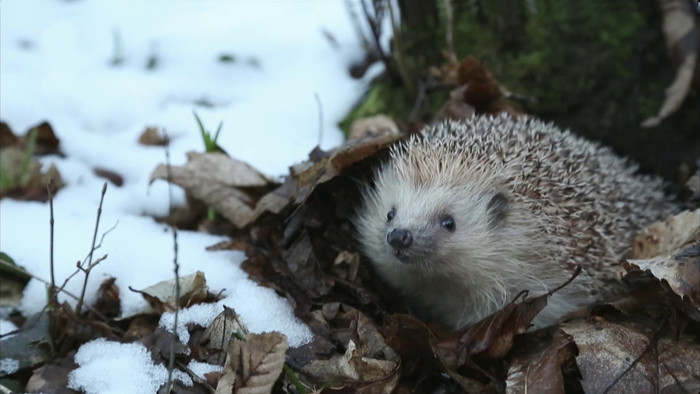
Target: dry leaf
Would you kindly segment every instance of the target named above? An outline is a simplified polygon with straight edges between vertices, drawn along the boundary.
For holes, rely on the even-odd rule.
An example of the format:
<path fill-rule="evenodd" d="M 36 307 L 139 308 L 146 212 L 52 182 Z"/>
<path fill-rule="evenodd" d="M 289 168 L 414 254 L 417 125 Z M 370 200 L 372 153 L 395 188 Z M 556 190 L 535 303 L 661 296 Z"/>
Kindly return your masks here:
<path fill-rule="evenodd" d="M 151 173 L 150 183 L 158 179 L 169 181 L 182 187 L 194 197 L 213 208 L 237 227 L 242 228 L 249 224 L 254 218 L 254 212 L 253 207 L 258 199 L 247 193 L 246 189 L 266 187 L 274 183 L 264 175 L 246 163 L 229 157 L 222 153 L 204 153 L 188 152 L 188 161 L 183 167 L 171 166 L 169 171 L 166 165 L 161 164 Z"/>
<path fill-rule="evenodd" d="M 43 366 L 35 370 L 29 379 L 24 391 L 31 393 L 54 393 L 58 394 L 79 393 L 79 392 L 68 388 L 69 379 L 68 375 L 79 366 L 73 360 L 73 354 L 68 357 L 54 360 L 49 364 Z"/>
<path fill-rule="evenodd" d="M 548 346 L 516 357 L 511 363 L 506 381 L 506 394 L 529 393 L 565 393 L 564 377 L 562 373 L 563 364 L 572 358 L 576 353 L 576 348 L 573 344 L 573 338 L 558 330 L 552 343 Z"/>
<path fill-rule="evenodd" d="M 140 145 L 153 146 L 164 146 L 167 144 L 167 140 L 165 136 L 158 131 L 160 130 L 156 127 L 147 127 L 142 133 L 139 137 L 138 141 Z"/>
<path fill-rule="evenodd" d="M 166 311 L 170 312 L 175 311 L 176 307 L 175 298 L 175 280 L 172 279 L 159 282 L 142 290 L 135 290 L 130 288 L 130 290 L 140 293 L 149 304 L 149 308 L 136 312 L 130 316 L 146 313 L 152 313 L 161 314 Z M 181 295 L 178 305 L 181 307 L 186 307 L 201 302 L 206 298 L 208 289 L 206 285 L 206 279 L 204 275 L 200 270 L 193 274 L 185 276 L 179 278 L 180 293 Z M 123 318 L 130 317 L 125 315 Z"/>
<path fill-rule="evenodd" d="M 285 353 L 288 347 L 286 338 L 283 334 L 276 332 L 259 334 L 248 334 L 245 340 L 238 339 L 231 341 L 228 347 L 226 362 L 223 373 L 216 389 L 216 394 L 231 394 L 235 393 L 244 394 L 270 393 L 274 384 L 281 374 L 285 360 Z"/>
<path fill-rule="evenodd" d="M 688 243 L 694 240 L 700 239 L 700 209 L 693 211 L 686 211 L 671 217 L 665 221 L 652 224 L 637 234 L 633 244 L 632 259 L 638 260 L 645 259 L 668 254 Z"/>
<path fill-rule="evenodd" d="M 116 172 L 101 168 L 93 168 L 93 172 L 96 176 L 107 179 L 115 186 L 120 187 L 123 185 L 124 181 L 123 177 Z"/>
<path fill-rule="evenodd" d="M 319 158 L 315 162 L 309 161 L 293 166 L 290 170 L 290 175 L 286 182 L 292 182 L 291 190 L 294 190 L 294 203 L 299 204 L 305 202 L 316 187 L 338 175 L 342 170 L 359 161 L 366 158 L 387 147 L 399 139 L 400 135 L 392 134 L 371 138 L 353 139 L 347 141 L 340 147 Z"/>
<path fill-rule="evenodd" d="M 363 138 L 369 136 L 394 135 L 400 134 L 400 130 L 394 121 L 389 117 L 380 113 L 379 115 L 358 119 L 352 123 L 349 136 L 350 139 Z"/>
<path fill-rule="evenodd" d="M 598 318 L 592 321 L 578 321 L 563 325 L 562 330 L 573 337 L 579 352 L 576 361 L 582 376 L 581 383 L 585 392 L 596 393 L 606 392 L 612 393 L 696 392 L 700 389 L 700 345 L 697 340 L 686 336 L 681 336 L 677 341 L 671 338 L 654 339 L 654 330 L 636 323 L 615 323 Z"/>
<path fill-rule="evenodd" d="M 5 148 L 14 145 L 18 143 L 19 139 L 12 131 L 8 124 L 4 122 L 0 121 L 0 148 Z"/>
<path fill-rule="evenodd" d="M 629 265 L 624 267 L 629 270 L 636 269 L 649 272 L 656 278 L 660 280 L 682 299 L 682 304 L 681 308 L 693 319 L 700 321 L 700 240 L 677 249 L 670 254 L 649 259 L 641 260 L 626 260 Z"/>
<path fill-rule="evenodd" d="M 0 151 L 0 168 L 2 168 L 3 178 L 3 182 L 10 182 L 0 190 L 0 198 L 8 197 L 20 200 L 48 201 L 48 196 L 47 185 L 51 185 L 52 190 L 55 192 L 64 186 L 63 181 L 56 167 L 52 163 L 46 172 L 41 172 L 42 164 L 33 158 L 27 158 L 27 152 L 15 146 L 5 148 Z"/>
<path fill-rule="evenodd" d="M 642 127 L 650 127 L 657 126 L 664 119 L 678 110 L 688 94 L 693 84 L 693 80 L 700 74 L 698 62 L 698 55 L 700 51 L 700 29 L 697 22 L 697 15 L 692 8 L 694 3 L 686 0 L 657 0 L 663 18 L 662 25 L 667 48 L 676 66 L 676 77 L 670 86 L 666 89 L 664 102 L 657 115 L 642 121 Z"/>
<path fill-rule="evenodd" d="M 219 314 L 210 324 L 206 329 L 200 341 L 201 344 L 209 349 L 215 349 L 222 352 L 227 349 L 230 341 L 234 336 L 235 333 L 239 333 L 245 336 L 250 332 L 247 327 L 243 322 L 233 308 L 230 308 L 224 305 L 224 311 Z M 222 365 L 225 359 L 222 357 L 218 364 Z"/>

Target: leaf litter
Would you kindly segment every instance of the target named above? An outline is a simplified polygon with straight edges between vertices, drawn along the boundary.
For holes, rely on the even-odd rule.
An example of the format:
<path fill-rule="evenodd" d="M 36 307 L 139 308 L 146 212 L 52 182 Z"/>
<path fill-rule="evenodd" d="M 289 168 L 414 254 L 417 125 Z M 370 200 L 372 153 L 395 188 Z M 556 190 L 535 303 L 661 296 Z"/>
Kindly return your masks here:
<path fill-rule="evenodd" d="M 221 152 L 188 154 L 188 163 L 180 167 L 157 166 L 150 180 L 169 180 L 185 189 L 193 221 L 207 221 L 201 206 L 212 207 L 233 226 L 226 229 L 231 241 L 215 245 L 216 250 L 244 250 L 248 257 L 241 267 L 261 284 L 272 288 L 289 299 L 296 313 L 314 333 L 313 342 L 291 349 L 281 333 L 251 334 L 232 309 L 226 308 L 206 327 L 185 323 L 186 336 L 176 335 L 158 324 L 158 316 L 170 313 L 179 307 L 214 306 L 218 295 L 208 293 L 203 273 L 180 278 L 181 298 L 174 300 L 174 281 L 165 281 L 139 291 L 150 307 L 116 321 L 90 321 L 73 313 L 69 307 L 59 306 L 48 316 L 59 333 L 56 358 L 22 363 L 24 369 L 47 363 L 31 375 L 32 390 L 49 391 L 67 380 L 81 361 L 73 349 L 91 340 L 129 340 L 155 362 L 153 369 L 161 372 L 173 348 L 178 373 L 173 392 L 355 392 L 378 393 L 401 392 L 547 392 L 626 392 L 697 391 L 700 386 L 700 319 L 698 315 L 700 236 L 697 225 L 700 211 L 685 212 L 642 231 L 634 242 L 634 254 L 626 265 L 628 279 L 644 280 L 647 286 L 634 296 L 646 301 L 625 309 L 613 302 L 562 319 L 558 325 L 533 331 L 530 323 L 545 306 L 550 293 L 529 297 L 525 291 L 500 311 L 459 332 L 448 332 L 434 322 L 424 322 L 412 316 L 403 301 L 362 262 L 349 220 L 359 201 L 358 184 L 369 181 L 373 168 L 387 157 L 388 147 L 403 136 L 392 132 L 370 132 L 331 151 L 313 150 L 308 161 L 293 166 L 282 183 L 268 178 L 252 167 Z M 458 116 L 493 111 L 519 113 L 520 109 L 507 103 L 507 91 L 476 59 L 467 59 L 445 74 L 456 78 L 450 106 L 465 109 Z M 110 317 L 119 313 L 119 288 L 107 279 L 100 288 L 98 311 Z M 200 375 L 186 366 L 206 364 L 214 368 Z M 384 120 L 370 127 L 394 128 Z"/>

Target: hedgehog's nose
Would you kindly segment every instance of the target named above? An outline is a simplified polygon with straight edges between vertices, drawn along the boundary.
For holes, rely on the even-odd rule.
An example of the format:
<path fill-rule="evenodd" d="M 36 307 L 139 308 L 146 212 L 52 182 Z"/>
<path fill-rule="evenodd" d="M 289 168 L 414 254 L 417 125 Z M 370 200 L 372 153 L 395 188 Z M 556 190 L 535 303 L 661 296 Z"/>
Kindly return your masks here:
<path fill-rule="evenodd" d="M 396 248 L 406 248 L 410 246 L 413 241 L 413 237 L 411 231 L 406 229 L 393 229 L 387 236 L 387 243 Z"/>

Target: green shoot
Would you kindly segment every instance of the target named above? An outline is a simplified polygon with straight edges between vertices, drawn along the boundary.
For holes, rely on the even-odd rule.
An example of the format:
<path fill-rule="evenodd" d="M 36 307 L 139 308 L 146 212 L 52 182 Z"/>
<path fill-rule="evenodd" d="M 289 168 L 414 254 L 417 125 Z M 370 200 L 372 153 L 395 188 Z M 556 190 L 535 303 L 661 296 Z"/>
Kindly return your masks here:
<path fill-rule="evenodd" d="M 211 133 L 207 130 L 205 128 L 203 124 L 196 111 L 193 111 L 194 116 L 198 124 L 205 148 L 205 152 L 209 153 L 212 152 L 216 152 L 220 151 L 217 142 L 219 136 L 223 125 L 223 121 L 220 122 L 216 131 L 213 137 Z M 212 207 L 209 207 L 207 211 L 207 216 L 208 220 L 212 222 L 215 221 L 217 217 L 216 212 Z"/>
<path fill-rule="evenodd" d="M 16 161 L 10 158 L 3 162 L 3 164 L 0 168 L 0 188 L 5 189 L 6 190 L 25 186 L 29 180 L 29 175 L 30 166 L 36 148 L 36 144 L 38 136 L 38 130 L 35 128 L 29 131 L 26 148 L 18 169 L 15 165 Z"/>

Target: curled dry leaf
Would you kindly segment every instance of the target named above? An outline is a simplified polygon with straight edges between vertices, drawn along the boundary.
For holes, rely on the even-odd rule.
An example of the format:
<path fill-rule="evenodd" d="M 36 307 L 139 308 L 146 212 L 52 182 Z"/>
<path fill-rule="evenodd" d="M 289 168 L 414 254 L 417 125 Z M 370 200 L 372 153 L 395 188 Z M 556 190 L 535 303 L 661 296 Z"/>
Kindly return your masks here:
<path fill-rule="evenodd" d="M 23 143 L 26 144 L 26 142 L 29 137 L 30 133 L 35 132 L 37 133 L 35 155 L 44 155 L 58 153 L 60 141 L 56 135 L 51 125 L 47 122 L 43 122 L 30 128 L 27 133 L 23 138 Z"/>
<path fill-rule="evenodd" d="M 124 181 L 123 177 L 119 174 L 113 171 L 101 168 L 93 168 L 93 173 L 97 176 L 109 180 L 114 186 L 120 187 L 123 185 Z"/>
<path fill-rule="evenodd" d="M 700 241 L 696 241 L 676 250 L 670 254 L 649 259 L 639 260 L 628 260 L 626 266 L 628 270 L 636 269 L 649 272 L 656 278 L 660 280 L 669 287 L 671 291 L 679 296 L 682 301 L 680 305 L 681 309 L 694 319 L 700 322 Z"/>
<path fill-rule="evenodd" d="M 512 347 L 514 337 L 525 332 L 530 326 L 534 319 L 547 304 L 547 298 L 573 281 L 581 272 L 580 265 L 570 278 L 560 286 L 548 293 L 518 302 L 521 295 L 527 296 L 527 292 L 521 292 L 514 300 L 499 311 L 487 317 L 464 331 L 460 339 L 462 348 L 459 358 L 461 366 L 469 357 L 476 357 L 490 359 L 496 359 L 505 356 Z"/>
<path fill-rule="evenodd" d="M 394 135 L 400 134 L 400 130 L 394 121 L 389 117 L 380 113 L 379 115 L 358 119 L 352 123 L 349 136 L 350 139 L 363 138 L 369 136 Z"/>
<path fill-rule="evenodd" d="M 249 334 L 249 330 L 234 309 L 224 305 L 224 311 L 219 314 L 209 325 L 202 336 L 200 343 L 210 349 L 215 349 L 222 352 L 227 349 L 230 341 L 238 333 L 244 336 Z M 221 356 L 219 364 L 222 365 L 225 359 Z"/>
<path fill-rule="evenodd" d="M 633 244 L 632 259 L 636 260 L 647 259 L 658 256 L 668 254 L 694 240 L 700 240 L 700 208 L 693 211 L 686 211 L 671 217 L 664 221 L 653 224 L 638 233 Z"/>
<path fill-rule="evenodd" d="M 270 186 L 274 182 L 248 164 L 218 152 L 208 153 L 188 152 L 188 161 L 183 167 L 171 166 L 169 172 L 167 165 L 161 164 L 152 172 L 150 182 L 160 179 L 169 181 L 182 187 L 194 197 L 213 208 L 237 227 L 242 228 L 249 224 L 254 218 L 254 208 L 257 198 L 252 191 Z"/>
<path fill-rule="evenodd" d="M 461 61 L 457 69 L 456 81 L 458 86 L 450 92 L 450 98 L 438 113 L 435 119 L 465 119 L 475 113 L 482 114 L 495 114 L 506 112 L 514 116 L 526 114 L 518 104 L 507 99 L 509 93 L 497 80 L 491 71 L 486 68 L 478 59 L 472 56 L 468 56 Z"/>
<path fill-rule="evenodd" d="M 274 384 L 282 372 L 285 359 L 285 353 L 288 347 L 286 338 L 283 334 L 276 332 L 259 334 L 248 334 L 244 340 L 237 339 L 230 342 L 228 348 L 226 361 L 223 372 L 216 389 L 216 394 L 224 394 L 243 393 L 247 394 L 270 393 Z"/>
<path fill-rule="evenodd" d="M 691 88 L 694 80 L 700 77 L 700 68 L 698 64 L 698 57 L 700 53 L 700 28 L 696 12 L 692 8 L 695 3 L 684 0 L 656 0 L 663 17 L 662 26 L 667 48 L 676 67 L 676 77 L 670 86 L 666 89 L 664 102 L 657 115 L 643 121 L 642 126 L 647 127 L 657 126 L 661 121 L 675 112 L 680 107 Z"/>
<path fill-rule="evenodd" d="M 15 145 L 18 141 L 18 137 L 14 134 L 8 124 L 4 122 L 0 121 L 0 148 L 3 148 Z"/>
<path fill-rule="evenodd" d="M 166 311 L 171 312 L 176 309 L 175 294 L 175 280 L 173 279 L 159 282 L 142 290 L 135 290 L 130 288 L 130 290 L 140 293 L 149 304 L 149 308 L 136 312 L 131 316 L 139 314 L 152 313 L 161 314 Z M 201 302 L 206 298 L 208 290 L 204 273 L 198 271 L 194 274 L 184 276 L 179 278 L 180 293 L 181 295 L 178 304 L 181 307 L 186 307 Z"/>
<path fill-rule="evenodd" d="M 337 353 L 326 359 L 315 359 L 302 367 L 301 371 L 315 381 L 320 382 L 330 382 L 332 386 L 337 387 L 341 386 L 356 392 L 370 392 L 390 393 L 395 388 L 400 376 L 400 358 L 386 342 L 375 326 L 367 316 L 355 309 L 350 308 L 348 312 L 340 313 L 333 318 L 336 329 L 334 333 L 334 340 L 344 345 L 344 354 Z"/>
<path fill-rule="evenodd" d="M 48 201 L 48 196 L 47 185 L 51 185 L 51 189 L 55 192 L 64 186 L 63 181 L 57 169 L 53 164 L 44 172 L 42 172 L 42 166 L 40 162 L 31 157 L 26 150 L 14 146 L 5 148 L 0 152 L 0 167 L 2 170 L 2 183 L 0 187 L 0 198 L 9 197 L 20 200 L 43 201 Z"/>
<path fill-rule="evenodd" d="M 617 323 L 598 318 L 589 321 L 578 321 L 562 325 L 562 330 L 572 336 L 579 352 L 576 361 L 582 377 L 581 383 L 585 392 L 603 393 L 699 392 L 700 387 L 700 345 L 696 339 L 688 336 L 682 336 L 677 339 L 666 337 L 658 339 L 655 330 L 636 323 L 629 322 Z"/>
<path fill-rule="evenodd" d="M 29 379 L 24 390 L 30 393 L 78 393 L 78 392 L 67 388 L 69 383 L 69 374 L 78 367 L 74 360 L 74 353 L 67 357 L 54 360 L 49 364 L 43 366 L 35 370 Z"/>
<path fill-rule="evenodd" d="M 320 262 L 315 255 L 308 233 L 306 231 L 283 253 L 283 257 L 295 282 L 312 298 L 316 298 L 326 294 L 331 290 L 335 283 L 332 278 L 328 277 L 320 266 Z"/>
<path fill-rule="evenodd" d="M 372 138 L 352 139 L 347 141 L 340 147 L 324 155 L 318 155 L 317 161 L 309 161 L 290 167 L 290 175 L 285 183 L 290 183 L 290 190 L 293 190 L 294 202 L 298 204 L 305 202 L 316 187 L 338 175 L 342 170 L 359 161 L 372 155 L 380 150 L 386 148 L 401 137 L 397 134 L 390 134 Z"/>
<path fill-rule="evenodd" d="M 115 284 L 116 278 L 110 277 L 102 282 L 98 290 L 97 299 L 94 308 L 105 316 L 113 318 L 119 315 L 121 310 L 120 295 L 120 288 Z"/>
<path fill-rule="evenodd" d="M 558 331 L 550 345 L 537 348 L 515 357 L 509 368 L 506 383 L 506 394 L 533 393 L 565 393 L 565 383 L 562 371 L 566 362 L 570 361 L 578 352 L 571 336 Z"/>
<path fill-rule="evenodd" d="M 142 133 L 139 137 L 138 141 L 140 145 L 153 146 L 164 146 L 167 144 L 167 140 L 165 136 L 161 133 L 157 127 L 147 127 Z"/>

